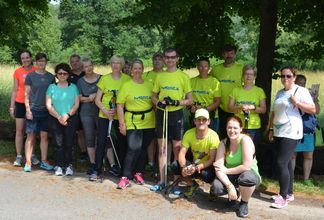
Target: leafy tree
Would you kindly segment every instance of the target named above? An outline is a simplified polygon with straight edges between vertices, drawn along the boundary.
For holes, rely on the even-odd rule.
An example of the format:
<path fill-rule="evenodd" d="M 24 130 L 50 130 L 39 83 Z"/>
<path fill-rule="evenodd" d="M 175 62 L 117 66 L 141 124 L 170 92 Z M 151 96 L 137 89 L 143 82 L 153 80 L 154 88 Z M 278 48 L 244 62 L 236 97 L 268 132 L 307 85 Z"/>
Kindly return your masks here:
<path fill-rule="evenodd" d="M 0 44 L 9 46 L 10 48 L 19 49 L 22 47 L 26 47 L 26 37 L 28 33 L 30 27 L 38 18 L 39 20 L 39 15 L 45 15 L 48 10 L 48 0 L 0 0 Z"/>

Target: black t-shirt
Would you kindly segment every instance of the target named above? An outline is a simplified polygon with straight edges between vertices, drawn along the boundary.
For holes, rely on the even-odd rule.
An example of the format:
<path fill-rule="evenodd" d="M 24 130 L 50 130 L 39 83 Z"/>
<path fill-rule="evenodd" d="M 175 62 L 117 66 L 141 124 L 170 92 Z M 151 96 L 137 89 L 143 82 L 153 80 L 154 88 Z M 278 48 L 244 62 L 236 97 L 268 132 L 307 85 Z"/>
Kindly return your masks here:
<path fill-rule="evenodd" d="M 77 75 L 73 73 L 69 76 L 68 81 L 69 82 L 75 84 L 77 84 L 77 81 L 85 75 L 85 72 L 83 71 L 78 75 Z"/>

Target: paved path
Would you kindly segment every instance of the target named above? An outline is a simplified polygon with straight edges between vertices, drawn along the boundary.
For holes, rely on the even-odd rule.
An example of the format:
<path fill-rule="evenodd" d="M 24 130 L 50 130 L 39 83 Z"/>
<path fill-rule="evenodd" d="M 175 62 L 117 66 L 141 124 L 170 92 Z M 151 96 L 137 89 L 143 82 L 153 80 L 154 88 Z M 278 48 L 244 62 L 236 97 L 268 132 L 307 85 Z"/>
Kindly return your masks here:
<path fill-rule="evenodd" d="M 154 193 L 149 191 L 150 185 L 138 186 L 133 184 L 132 187 L 123 191 L 115 189 L 117 179 L 110 177 L 106 178 L 103 183 L 92 183 L 87 181 L 86 175 L 79 173 L 72 177 L 57 177 L 50 173 L 45 171 L 37 170 L 30 173 L 24 173 L 21 168 L 14 168 L 7 162 L 0 162 L 0 218 L 3 219 L 142 219 L 217 219 L 236 219 L 236 215 L 232 210 L 225 208 L 224 203 L 227 199 L 221 198 L 215 202 L 211 202 L 207 200 L 208 185 L 202 186 L 198 193 L 189 201 L 185 199 L 179 199 L 173 200 L 167 199 L 160 194 Z M 324 201 L 301 198 L 297 197 L 287 208 L 280 210 L 276 210 L 269 207 L 270 201 L 268 195 L 256 193 L 249 203 L 249 215 L 248 219 L 324 219 Z"/>

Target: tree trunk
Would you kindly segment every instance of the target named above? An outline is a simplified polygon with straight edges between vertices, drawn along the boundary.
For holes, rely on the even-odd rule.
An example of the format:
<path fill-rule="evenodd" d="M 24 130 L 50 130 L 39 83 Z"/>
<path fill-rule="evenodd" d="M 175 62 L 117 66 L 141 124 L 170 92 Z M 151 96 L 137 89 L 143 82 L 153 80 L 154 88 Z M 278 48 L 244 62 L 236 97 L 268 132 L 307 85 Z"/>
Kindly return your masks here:
<path fill-rule="evenodd" d="M 268 123 L 270 106 L 271 102 L 271 89 L 273 68 L 274 58 L 275 44 L 277 28 L 277 0 L 260 0 L 260 32 L 258 50 L 257 58 L 257 62 L 258 76 L 256 80 L 256 84 L 264 90 L 267 97 L 267 113 L 261 116 L 262 124 L 262 130 L 264 131 L 266 128 Z"/>

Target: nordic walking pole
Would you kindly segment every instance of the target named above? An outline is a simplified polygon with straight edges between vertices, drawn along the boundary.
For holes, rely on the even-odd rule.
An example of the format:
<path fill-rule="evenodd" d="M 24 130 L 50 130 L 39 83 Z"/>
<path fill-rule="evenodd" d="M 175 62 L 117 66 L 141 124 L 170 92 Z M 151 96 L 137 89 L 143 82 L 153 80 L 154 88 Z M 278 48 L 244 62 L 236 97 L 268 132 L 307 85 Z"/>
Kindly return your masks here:
<path fill-rule="evenodd" d="M 113 150 L 115 156 L 118 164 L 121 169 L 121 165 L 115 148 L 113 140 L 111 134 L 113 119 L 111 120 L 109 120 L 108 132 L 107 136 L 109 139 L 111 143 Z M 109 103 L 110 109 L 112 110 L 116 109 L 116 92 L 115 90 L 111 91 L 113 92 L 113 96 L 110 102 Z"/>
<path fill-rule="evenodd" d="M 165 111 L 165 168 L 164 172 L 165 170 L 164 176 L 165 174 L 165 180 L 166 184 L 168 183 L 167 178 L 167 172 L 168 156 L 168 106 L 166 106 Z"/>

